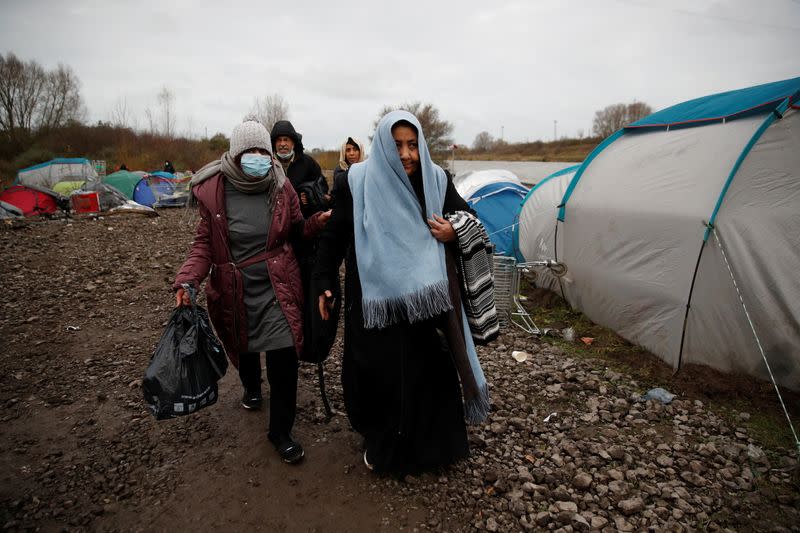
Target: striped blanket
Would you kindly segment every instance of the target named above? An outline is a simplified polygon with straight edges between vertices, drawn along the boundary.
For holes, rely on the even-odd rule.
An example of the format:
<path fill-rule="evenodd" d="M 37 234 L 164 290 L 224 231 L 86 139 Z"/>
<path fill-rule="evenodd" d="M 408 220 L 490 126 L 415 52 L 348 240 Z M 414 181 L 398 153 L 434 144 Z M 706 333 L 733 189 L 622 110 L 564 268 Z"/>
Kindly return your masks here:
<path fill-rule="evenodd" d="M 458 211 L 446 217 L 451 223 L 457 235 L 458 243 L 458 265 L 464 309 L 473 339 L 477 344 L 485 344 L 497 337 L 499 333 L 499 324 L 494 299 L 494 282 L 492 268 L 492 254 L 493 246 L 482 224 L 475 216 L 465 211 Z"/>

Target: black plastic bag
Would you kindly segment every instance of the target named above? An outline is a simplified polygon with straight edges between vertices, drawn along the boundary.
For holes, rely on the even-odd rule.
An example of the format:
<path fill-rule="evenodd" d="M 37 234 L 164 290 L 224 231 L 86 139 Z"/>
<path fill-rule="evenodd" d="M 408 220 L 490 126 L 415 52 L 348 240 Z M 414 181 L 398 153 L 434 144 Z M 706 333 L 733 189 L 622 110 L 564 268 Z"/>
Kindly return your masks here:
<path fill-rule="evenodd" d="M 175 308 L 161 337 L 144 375 L 142 386 L 145 401 L 156 419 L 161 420 L 190 414 L 215 403 L 218 396 L 218 380 L 223 377 L 227 369 L 227 360 L 221 345 L 210 326 L 206 309 L 196 305 L 194 288 L 184 285 L 191 298 L 192 305 Z"/>

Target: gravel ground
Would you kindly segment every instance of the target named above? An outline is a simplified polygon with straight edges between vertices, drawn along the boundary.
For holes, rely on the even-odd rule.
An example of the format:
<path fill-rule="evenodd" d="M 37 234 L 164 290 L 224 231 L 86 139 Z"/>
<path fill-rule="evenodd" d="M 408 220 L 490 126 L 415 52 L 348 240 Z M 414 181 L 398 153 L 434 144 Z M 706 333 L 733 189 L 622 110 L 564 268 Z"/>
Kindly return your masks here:
<path fill-rule="evenodd" d="M 470 429 L 472 457 L 444 471 L 401 480 L 374 476 L 361 464 L 359 437 L 351 431 L 342 412 L 339 341 L 326 365 L 328 392 L 337 415 L 327 422 L 322 413 L 313 365 L 302 366 L 296 435 L 307 448 L 307 460 L 297 468 L 282 464 L 265 439 L 265 417 L 239 408 L 240 385 L 232 371 L 220 383 L 220 402 L 189 417 L 157 423 L 146 411 L 141 394 L 141 377 L 173 305 L 169 286 L 190 244 L 195 220 L 185 210 L 164 210 L 158 218 L 126 216 L 0 225 L 0 289 L 0 333 L 4 342 L 0 371 L 0 525 L 6 530 L 79 531 L 150 531 L 167 529 L 281 531 L 525 531 L 529 530 L 590 531 L 800 531 L 800 470 L 795 449 L 760 441 L 751 430 L 751 419 L 766 407 L 740 398 L 736 409 L 718 407 L 717 403 L 681 394 L 669 405 L 638 399 L 650 387 L 596 359 L 569 355 L 560 347 L 508 328 L 498 340 L 478 350 L 491 388 L 493 411 L 488 423 Z M 523 363 L 510 357 L 514 349 L 529 354 Z M 797 396 L 791 396 L 789 408 L 798 413 Z"/>

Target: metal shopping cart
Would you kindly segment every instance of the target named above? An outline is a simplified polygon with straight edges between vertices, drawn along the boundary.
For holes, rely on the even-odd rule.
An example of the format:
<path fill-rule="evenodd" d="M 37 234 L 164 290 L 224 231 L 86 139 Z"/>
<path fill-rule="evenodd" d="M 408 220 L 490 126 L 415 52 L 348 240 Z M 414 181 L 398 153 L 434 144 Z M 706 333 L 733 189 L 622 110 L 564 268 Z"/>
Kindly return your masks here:
<path fill-rule="evenodd" d="M 518 263 L 514 257 L 494 254 L 493 259 L 494 289 L 495 303 L 497 309 L 499 321 L 502 327 L 511 323 L 530 334 L 539 335 L 547 332 L 539 328 L 521 303 L 523 297 L 519 294 L 521 273 L 533 271 L 532 269 L 541 267 L 548 268 L 554 276 L 561 277 L 567 273 L 567 267 L 562 263 L 550 260 L 523 262 Z"/>

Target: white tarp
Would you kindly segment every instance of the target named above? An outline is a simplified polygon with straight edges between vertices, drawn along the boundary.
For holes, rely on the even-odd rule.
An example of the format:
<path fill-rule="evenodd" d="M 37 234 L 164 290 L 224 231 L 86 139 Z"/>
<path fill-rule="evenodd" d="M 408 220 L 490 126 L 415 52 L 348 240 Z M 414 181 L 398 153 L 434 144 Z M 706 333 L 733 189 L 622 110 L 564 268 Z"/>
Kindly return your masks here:
<path fill-rule="evenodd" d="M 471 171 L 457 176 L 453 179 L 453 183 L 460 196 L 466 200 L 470 199 L 474 193 L 486 185 L 493 183 L 513 183 L 519 185 L 523 184 L 516 175 L 508 170 L 498 169 L 490 169 L 492 170 Z"/>

